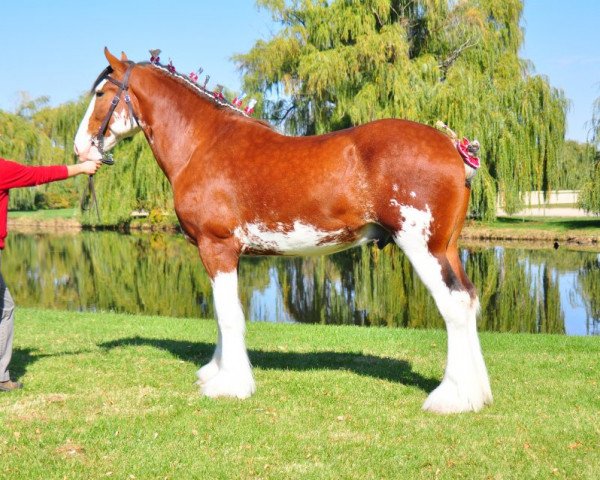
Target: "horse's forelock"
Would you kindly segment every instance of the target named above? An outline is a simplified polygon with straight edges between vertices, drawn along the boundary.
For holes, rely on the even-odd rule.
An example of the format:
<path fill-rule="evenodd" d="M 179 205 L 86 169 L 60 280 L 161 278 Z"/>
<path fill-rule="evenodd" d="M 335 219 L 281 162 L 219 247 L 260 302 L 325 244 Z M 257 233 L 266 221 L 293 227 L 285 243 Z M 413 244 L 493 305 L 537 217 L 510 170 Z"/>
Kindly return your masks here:
<path fill-rule="evenodd" d="M 102 71 L 94 82 L 93 85 L 90 90 L 90 93 L 94 93 L 97 87 L 102 81 L 106 79 L 106 77 L 112 73 L 113 73 L 113 68 L 109 65 Z"/>

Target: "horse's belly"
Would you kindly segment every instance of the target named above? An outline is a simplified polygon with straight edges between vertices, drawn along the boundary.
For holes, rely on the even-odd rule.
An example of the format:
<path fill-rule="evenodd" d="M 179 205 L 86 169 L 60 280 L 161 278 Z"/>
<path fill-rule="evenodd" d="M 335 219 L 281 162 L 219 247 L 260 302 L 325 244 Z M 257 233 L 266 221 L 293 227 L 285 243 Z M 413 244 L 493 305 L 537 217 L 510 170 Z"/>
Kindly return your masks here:
<path fill-rule="evenodd" d="M 357 245 L 379 239 L 381 227 L 373 224 L 367 224 L 355 231 L 347 228 L 331 231 L 321 230 L 311 225 L 296 221 L 293 225 L 287 226 L 283 224 L 277 224 L 275 228 L 269 228 L 264 224 L 259 223 L 247 224 L 235 230 L 235 235 L 241 243 L 243 254 L 266 255 L 284 255 L 288 256 L 329 254 L 344 250 Z"/>

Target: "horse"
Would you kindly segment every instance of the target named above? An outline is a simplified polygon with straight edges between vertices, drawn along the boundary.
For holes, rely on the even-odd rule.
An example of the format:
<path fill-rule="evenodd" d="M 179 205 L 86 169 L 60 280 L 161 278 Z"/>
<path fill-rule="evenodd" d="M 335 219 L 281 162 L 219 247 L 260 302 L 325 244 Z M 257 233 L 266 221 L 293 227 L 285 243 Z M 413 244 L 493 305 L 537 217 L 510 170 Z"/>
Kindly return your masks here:
<path fill-rule="evenodd" d="M 142 130 L 158 164 L 172 185 L 175 211 L 185 236 L 198 250 L 201 260 L 211 280 L 218 330 L 213 358 L 197 372 L 200 393 L 208 397 L 250 398 L 256 388 L 245 342 L 245 319 L 239 299 L 237 269 L 241 255 L 305 255 L 328 254 L 370 242 L 400 246 L 433 297 L 447 329 L 447 363 L 442 381 L 428 396 L 422 409 L 439 413 L 478 411 L 493 399 L 477 332 L 478 296 L 461 263 L 457 242 L 467 214 L 472 170 L 462 159 L 455 142 L 435 128 L 407 120 L 385 119 L 322 135 L 294 137 L 281 134 L 265 122 L 251 117 L 187 77 L 157 62 L 130 62 L 124 52 L 119 59 L 104 48 L 108 65 L 94 84 L 92 98 L 75 136 L 74 149 L 80 160 L 93 159 L 110 162 L 106 155 L 119 141 Z"/>

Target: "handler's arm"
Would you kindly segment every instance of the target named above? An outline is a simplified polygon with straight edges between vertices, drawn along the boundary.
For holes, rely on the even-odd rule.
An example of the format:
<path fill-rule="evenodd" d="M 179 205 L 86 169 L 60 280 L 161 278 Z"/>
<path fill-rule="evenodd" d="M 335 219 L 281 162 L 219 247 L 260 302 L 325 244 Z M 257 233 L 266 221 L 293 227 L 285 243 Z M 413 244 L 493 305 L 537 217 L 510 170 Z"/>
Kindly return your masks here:
<path fill-rule="evenodd" d="M 0 159 L 0 190 L 6 190 L 14 188 L 34 186 L 55 181 L 62 180 L 72 176 L 84 173 L 91 174 L 95 173 L 101 164 L 100 162 L 88 161 L 75 165 L 39 166 L 28 166 L 2 159 Z"/>

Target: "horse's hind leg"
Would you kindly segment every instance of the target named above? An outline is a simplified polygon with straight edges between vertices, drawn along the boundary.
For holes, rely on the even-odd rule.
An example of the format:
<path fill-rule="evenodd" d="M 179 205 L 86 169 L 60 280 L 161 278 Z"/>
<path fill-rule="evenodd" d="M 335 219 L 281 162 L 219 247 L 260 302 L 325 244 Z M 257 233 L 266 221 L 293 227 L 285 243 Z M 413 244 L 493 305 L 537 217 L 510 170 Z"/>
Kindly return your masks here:
<path fill-rule="evenodd" d="M 199 249 L 202 260 L 211 279 L 216 314 L 218 325 L 218 341 L 212 360 L 197 372 L 202 394 L 211 397 L 227 396 L 241 398 L 246 398 L 252 395 L 256 389 L 245 344 L 245 321 L 238 294 L 237 262 L 239 258 L 234 249 L 226 245 L 226 241 L 216 242 L 204 239 L 198 242 Z"/>
<path fill-rule="evenodd" d="M 491 400 L 488 381 L 476 331 L 475 323 L 478 306 L 478 300 L 470 282 L 466 286 L 461 277 L 461 272 L 455 272 L 447 253 L 447 249 L 456 247 L 450 242 L 451 228 L 436 228 L 432 238 L 431 230 L 433 218 L 429 207 L 424 210 L 402 205 L 400 211 L 403 220 L 399 231 L 394 234 L 394 240 L 407 255 L 416 271 L 432 295 L 446 324 L 448 339 L 448 358 L 444 377 L 440 385 L 430 394 L 423 407 L 424 409 L 441 413 L 449 413 L 478 410 Z M 452 251 L 450 256 L 453 264 L 458 260 L 458 254 Z"/>
<path fill-rule="evenodd" d="M 477 329 L 477 317 L 480 305 L 475 288 L 468 277 L 460 260 L 457 244 L 455 239 L 448 248 L 446 255 L 451 265 L 454 272 L 471 295 L 473 308 L 469 311 L 468 322 L 468 332 L 473 360 L 482 385 L 484 396 L 484 402 L 488 404 L 492 403 L 493 399 L 486 365 L 481 350 Z"/>

